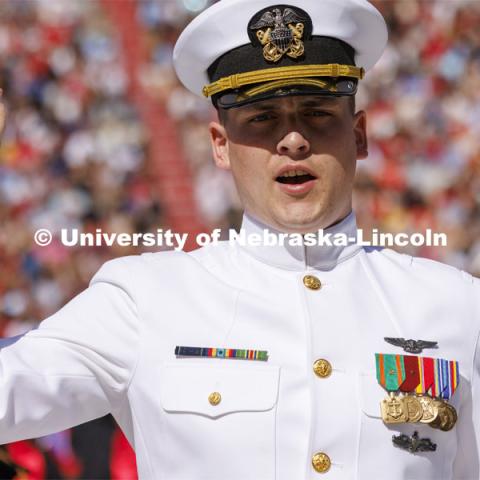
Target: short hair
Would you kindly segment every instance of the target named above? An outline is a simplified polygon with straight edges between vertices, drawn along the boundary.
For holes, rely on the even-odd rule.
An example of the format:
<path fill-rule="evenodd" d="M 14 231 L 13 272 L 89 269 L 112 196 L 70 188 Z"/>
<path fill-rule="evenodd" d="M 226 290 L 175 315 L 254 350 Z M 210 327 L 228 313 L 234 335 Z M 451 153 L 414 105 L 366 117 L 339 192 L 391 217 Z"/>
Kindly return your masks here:
<path fill-rule="evenodd" d="M 226 125 L 228 109 L 224 109 L 219 107 L 217 107 L 217 109 L 219 121 L 222 125 Z M 354 95 L 348 97 L 349 104 L 351 113 L 352 113 L 352 117 L 356 112 L 356 98 Z"/>

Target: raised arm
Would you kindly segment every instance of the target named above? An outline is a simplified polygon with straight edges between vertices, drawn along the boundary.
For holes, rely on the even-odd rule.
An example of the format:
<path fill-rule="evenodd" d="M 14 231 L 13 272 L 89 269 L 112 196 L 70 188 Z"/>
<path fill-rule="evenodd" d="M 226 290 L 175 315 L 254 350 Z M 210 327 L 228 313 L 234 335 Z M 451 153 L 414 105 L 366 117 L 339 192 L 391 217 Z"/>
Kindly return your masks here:
<path fill-rule="evenodd" d="M 58 312 L 41 323 L 39 327 L 22 336 L 0 341 L 0 444 L 23 439 L 41 436 L 79 424 L 104 415 L 112 410 L 123 397 L 133 372 L 138 353 L 139 333 L 135 302 L 129 287 L 129 277 L 126 259 L 119 259 L 105 264 L 95 276 L 88 289 L 81 293 Z"/>

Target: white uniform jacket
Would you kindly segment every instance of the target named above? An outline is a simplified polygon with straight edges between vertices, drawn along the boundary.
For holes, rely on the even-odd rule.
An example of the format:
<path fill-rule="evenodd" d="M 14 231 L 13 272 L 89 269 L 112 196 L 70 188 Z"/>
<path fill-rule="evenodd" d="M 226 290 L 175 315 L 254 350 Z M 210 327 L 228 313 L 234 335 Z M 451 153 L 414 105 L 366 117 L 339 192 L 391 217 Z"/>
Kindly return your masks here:
<path fill-rule="evenodd" d="M 226 242 L 190 253 L 168 252 L 121 258 L 105 264 L 91 281 L 91 286 L 34 330 L 21 337 L 2 340 L 0 356 L 0 443 L 45 435 L 112 412 L 135 450 L 141 479 L 170 480 L 225 480 L 372 479 L 407 480 L 479 479 L 480 405 L 480 356 L 478 342 L 480 327 L 480 282 L 466 273 L 433 261 L 355 245 L 344 247 L 255 247 Z M 422 355 L 459 361 L 461 384 L 450 402 L 457 408 L 459 420 L 454 429 L 446 433 L 423 424 L 385 425 L 380 416 L 380 401 L 386 396 L 375 377 L 375 353 L 404 353 L 401 349 L 385 342 L 384 336 L 438 341 L 438 349 L 425 350 Z M 268 350 L 268 361 L 204 358 L 176 358 L 175 346 L 213 347 Z M 392 436 L 401 432 L 411 436 L 415 430 L 438 445 L 436 451 L 412 454 L 393 445 Z M 312 456 L 320 451 L 328 455 L 332 465 L 326 473 L 318 473 L 312 466 Z M 319 358 L 328 360 L 334 369 L 328 378 L 317 377 L 311 366 Z M 356 233 L 354 213 L 327 231 Z M 318 277 L 323 287 L 317 290 L 306 289 L 302 278 L 308 274 Z M 248 232 L 263 232 L 263 227 L 246 216 L 243 227 Z M 212 392 L 221 394 L 221 402 L 213 406 L 208 399 Z"/>

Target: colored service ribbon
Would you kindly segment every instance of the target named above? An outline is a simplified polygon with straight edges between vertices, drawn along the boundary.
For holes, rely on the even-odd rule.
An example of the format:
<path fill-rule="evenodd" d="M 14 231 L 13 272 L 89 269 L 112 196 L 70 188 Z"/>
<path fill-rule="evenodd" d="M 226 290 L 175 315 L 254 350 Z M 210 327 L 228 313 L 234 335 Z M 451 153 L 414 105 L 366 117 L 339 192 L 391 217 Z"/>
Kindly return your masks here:
<path fill-rule="evenodd" d="M 377 381 L 388 391 L 397 391 L 403 383 L 406 377 L 403 359 L 403 355 L 383 354 L 375 354 L 376 358 Z"/>
<path fill-rule="evenodd" d="M 376 360 L 377 381 L 388 391 L 401 391 L 407 393 L 415 391 L 418 394 L 429 394 L 433 397 L 440 398 L 447 400 L 452 397 L 458 386 L 459 382 L 459 373 L 458 362 L 441 359 L 437 359 L 426 357 L 420 357 L 404 355 L 382 354 L 375 354 Z"/>
<path fill-rule="evenodd" d="M 405 381 L 401 384 L 400 389 L 403 392 L 409 393 L 414 391 L 420 383 L 420 371 L 419 366 L 418 357 L 410 355 L 405 355 L 402 360 L 404 364 L 405 374 Z"/>
<path fill-rule="evenodd" d="M 447 400 L 452 397 L 458 386 L 459 382 L 459 370 L 457 361 L 451 361 L 443 359 L 436 359 L 425 357 L 419 357 L 418 361 L 420 376 L 420 382 L 415 391 L 420 394 L 430 392 L 433 397 L 439 397 Z"/>
<path fill-rule="evenodd" d="M 266 361 L 268 360 L 268 351 L 244 349 L 198 347 L 176 346 L 175 351 L 175 356 L 192 357 L 226 358 L 249 360 Z"/>

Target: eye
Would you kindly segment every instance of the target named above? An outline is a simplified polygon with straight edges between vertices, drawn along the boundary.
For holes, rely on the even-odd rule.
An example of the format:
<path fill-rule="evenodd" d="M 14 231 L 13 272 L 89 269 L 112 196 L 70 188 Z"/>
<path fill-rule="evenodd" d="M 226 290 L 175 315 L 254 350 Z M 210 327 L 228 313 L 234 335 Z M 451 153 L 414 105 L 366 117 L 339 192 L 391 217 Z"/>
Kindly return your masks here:
<path fill-rule="evenodd" d="M 269 113 L 264 113 L 257 115 L 249 119 L 249 123 L 258 123 L 265 122 L 271 120 L 275 118 L 273 114 Z"/>
<path fill-rule="evenodd" d="M 321 110 L 310 110 L 312 111 L 308 111 L 304 114 L 307 116 L 318 117 L 324 117 L 331 116 L 330 112 L 325 111 Z"/>

